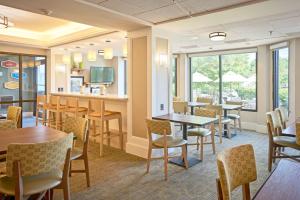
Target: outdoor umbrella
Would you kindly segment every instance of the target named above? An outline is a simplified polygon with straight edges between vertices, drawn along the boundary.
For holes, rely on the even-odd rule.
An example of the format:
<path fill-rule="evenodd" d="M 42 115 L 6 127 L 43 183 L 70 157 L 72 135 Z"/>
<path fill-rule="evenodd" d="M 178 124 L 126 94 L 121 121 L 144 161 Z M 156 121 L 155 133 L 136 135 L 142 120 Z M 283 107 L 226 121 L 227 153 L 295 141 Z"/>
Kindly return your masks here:
<path fill-rule="evenodd" d="M 196 73 L 193 73 L 192 77 L 192 81 L 195 82 L 201 83 L 204 82 L 211 82 L 212 80 L 206 76 L 198 72 L 194 72 Z"/>

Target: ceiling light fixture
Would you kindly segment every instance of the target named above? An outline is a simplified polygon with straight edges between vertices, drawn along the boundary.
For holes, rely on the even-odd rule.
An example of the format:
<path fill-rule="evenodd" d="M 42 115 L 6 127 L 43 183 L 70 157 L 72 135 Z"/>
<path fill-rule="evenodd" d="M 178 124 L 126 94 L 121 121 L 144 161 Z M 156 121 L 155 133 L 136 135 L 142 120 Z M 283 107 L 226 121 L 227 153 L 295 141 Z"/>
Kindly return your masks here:
<path fill-rule="evenodd" d="M 221 41 L 225 39 L 226 37 L 226 33 L 224 32 L 213 32 L 209 34 L 209 38 L 213 41 Z"/>
<path fill-rule="evenodd" d="M 89 62 L 90 61 L 93 62 L 97 60 L 97 55 L 96 51 L 90 50 L 89 50 L 87 54 L 87 58 Z"/>
<path fill-rule="evenodd" d="M 113 57 L 113 49 L 111 48 L 105 48 L 104 51 L 104 59 L 112 59 Z"/>

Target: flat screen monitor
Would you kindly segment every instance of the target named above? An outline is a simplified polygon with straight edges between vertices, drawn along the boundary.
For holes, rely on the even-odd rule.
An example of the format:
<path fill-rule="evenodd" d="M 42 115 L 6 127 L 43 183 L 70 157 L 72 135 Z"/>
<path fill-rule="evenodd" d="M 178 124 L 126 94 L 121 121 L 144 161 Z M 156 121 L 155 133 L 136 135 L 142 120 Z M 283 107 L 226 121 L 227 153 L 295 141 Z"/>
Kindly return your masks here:
<path fill-rule="evenodd" d="M 113 67 L 96 67 L 92 66 L 91 68 L 90 66 L 90 81 L 91 83 L 95 83 L 110 84 L 114 82 L 114 71 Z"/>

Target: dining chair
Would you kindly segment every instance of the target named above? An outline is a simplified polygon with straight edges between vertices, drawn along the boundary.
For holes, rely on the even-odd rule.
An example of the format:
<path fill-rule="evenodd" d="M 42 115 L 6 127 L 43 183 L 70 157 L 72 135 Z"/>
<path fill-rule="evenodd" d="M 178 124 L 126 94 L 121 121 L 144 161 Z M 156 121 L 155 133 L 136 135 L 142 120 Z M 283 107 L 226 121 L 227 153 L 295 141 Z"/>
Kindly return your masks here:
<path fill-rule="evenodd" d="M 204 144 L 211 144 L 212 146 L 213 154 L 215 154 L 215 150 L 214 131 L 215 133 L 214 123 L 212 123 L 210 128 L 201 127 L 193 128 L 188 130 L 187 135 L 190 137 L 197 137 L 196 142 L 197 143 L 188 143 L 188 145 L 197 145 L 197 150 L 199 150 L 199 139 L 201 139 L 200 155 L 200 159 L 203 160 L 204 154 L 203 152 Z M 214 118 L 216 117 L 216 113 L 214 110 L 210 110 L 202 108 L 196 108 L 194 114 L 197 116 L 207 117 Z M 204 138 L 209 137 L 207 136 L 211 136 L 211 142 L 207 143 L 209 142 L 204 143 Z"/>
<path fill-rule="evenodd" d="M 213 98 L 209 97 L 197 97 L 196 101 L 199 102 L 203 103 L 207 103 L 208 105 L 212 105 L 213 103 Z"/>
<path fill-rule="evenodd" d="M 282 129 L 286 129 L 287 127 L 287 123 L 289 119 L 288 114 L 288 110 L 284 107 L 281 106 L 281 107 L 275 109 L 275 110 L 278 114 L 280 119 L 281 125 L 281 127 Z"/>
<path fill-rule="evenodd" d="M 155 149 L 163 149 L 164 155 L 163 154 L 164 164 L 164 168 L 165 180 L 167 180 L 168 176 L 168 157 L 169 159 L 168 150 L 170 148 L 182 148 L 182 157 L 184 161 L 186 169 L 187 167 L 188 169 L 187 150 L 187 141 L 180 138 L 179 138 L 172 136 L 171 126 L 169 121 L 157 120 L 153 120 L 147 119 L 146 121 L 149 144 L 148 148 L 147 167 L 147 173 L 149 172 L 150 164 L 152 156 L 152 150 Z M 153 134 L 157 136 L 159 137 L 155 139 L 151 138 Z"/>
<path fill-rule="evenodd" d="M 173 97 L 173 101 L 183 101 L 181 97 L 175 96 Z"/>
<path fill-rule="evenodd" d="M 173 107 L 174 113 L 185 114 L 187 114 L 188 110 L 188 102 L 184 101 L 173 101 Z"/>
<path fill-rule="evenodd" d="M 21 128 L 21 119 L 22 109 L 21 107 L 13 106 L 8 106 L 7 114 L 7 118 L 5 119 L 10 120 L 16 123 L 18 128 Z"/>
<path fill-rule="evenodd" d="M 103 152 L 104 140 L 105 138 L 107 141 L 109 147 L 110 145 L 110 141 L 113 136 L 115 136 L 119 137 L 120 149 L 123 150 L 123 142 L 122 121 L 122 116 L 121 112 L 111 111 L 105 109 L 105 101 L 103 100 L 90 99 L 89 101 L 88 112 L 86 116 L 88 118 L 89 122 L 89 128 L 94 133 L 90 136 L 94 137 L 99 136 L 100 140 L 100 156 L 103 156 Z M 119 128 L 118 132 L 111 132 L 109 128 L 109 122 L 112 120 L 117 120 L 118 122 L 118 128 Z M 99 124 L 99 134 L 96 133 L 97 123 Z M 104 124 L 105 122 L 105 126 L 104 128 Z M 106 130 L 103 129 L 106 128 Z M 106 137 L 103 136 L 106 135 Z M 92 127 L 91 125 L 92 122 Z"/>
<path fill-rule="evenodd" d="M 69 181 L 69 175 L 70 159 L 73 136 L 73 134 L 70 134 L 50 142 L 29 144 L 9 144 L 7 151 L 6 176 L 0 177 L 0 193 L 9 196 L 14 196 L 16 200 L 22 200 L 34 195 L 40 194 L 38 199 L 42 199 L 43 196 L 48 195 L 53 192 L 53 189 L 63 189 L 64 197 L 65 200 L 70 200 Z"/>
<path fill-rule="evenodd" d="M 281 148 L 290 148 L 296 150 L 300 150 L 300 145 L 297 144 L 295 136 L 281 133 L 281 125 L 279 120 L 278 113 L 275 111 L 271 111 L 266 114 L 267 120 L 267 125 L 269 140 L 268 164 L 268 170 L 271 171 L 272 169 L 272 165 L 276 160 L 276 158 L 289 158 L 294 160 L 300 162 L 299 155 L 291 155 L 283 152 Z"/>
<path fill-rule="evenodd" d="M 88 144 L 89 140 L 88 123 L 88 119 L 74 116 L 74 117 L 67 116 L 64 120 L 63 127 L 63 131 L 67 133 L 73 133 L 76 138 L 76 140 L 80 140 L 82 144 L 82 148 L 79 148 L 73 145 L 73 148 L 71 152 L 71 162 L 75 160 L 83 160 L 84 164 L 84 170 L 72 170 L 71 166 L 70 172 L 70 176 L 72 173 L 85 173 L 86 175 L 87 187 L 90 187 L 89 167 L 88 158 Z M 71 165 L 72 166 L 72 162 Z"/>
<path fill-rule="evenodd" d="M 226 104 L 233 105 L 238 105 L 242 106 L 238 109 L 234 111 L 237 113 L 229 113 L 228 112 L 227 117 L 233 120 L 234 124 L 234 127 L 236 130 L 237 126 L 237 121 L 239 125 L 239 129 L 241 133 L 242 129 L 241 122 L 241 114 L 240 114 L 242 109 L 243 103 L 242 101 L 226 101 Z"/>
<path fill-rule="evenodd" d="M 74 97 L 67 97 L 66 100 L 66 106 L 65 113 L 66 115 L 77 116 L 83 117 L 87 114 L 88 108 L 83 107 L 79 106 L 79 102 L 78 98 Z"/>
<path fill-rule="evenodd" d="M 36 105 L 36 125 L 37 127 L 40 121 L 42 125 L 46 125 L 46 110 L 47 100 L 47 96 L 45 95 L 39 95 L 37 96 Z M 43 114 L 42 115 L 42 117 L 43 118 L 39 119 L 39 113 Z"/>
<path fill-rule="evenodd" d="M 224 126 L 224 131 L 227 131 L 229 138 L 231 138 L 231 135 L 230 124 L 232 121 L 232 120 L 228 118 L 224 118 L 223 115 L 223 109 L 222 105 L 208 105 L 204 107 L 210 110 L 214 110 L 216 113 L 218 120 L 217 125 L 218 123 L 218 131 L 220 143 L 222 143 L 223 128 Z M 223 125 L 227 125 L 227 129 L 225 130 L 225 126 Z"/>
<path fill-rule="evenodd" d="M 16 122 L 15 122 L 11 120 L 0 120 L 0 131 L 3 131 L 12 129 L 16 129 L 17 127 L 17 126 Z M 6 160 L 6 154 L 0 154 L 0 162 L 5 162 Z"/>
<path fill-rule="evenodd" d="M 47 123 L 49 127 L 53 127 L 56 129 L 61 129 L 62 125 L 62 116 L 66 108 L 66 106 L 62 104 L 61 105 L 61 100 L 59 96 L 51 95 L 50 94 L 49 101 L 47 104 L 46 109 L 49 113 L 49 114 L 48 118 Z"/>
<path fill-rule="evenodd" d="M 225 150 L 217 154 L 217 166 L 218 170 L 219 178 L 216 179 L 218 195 L 218 200 L 231 200 L 231 192 L 238 187 L 242 185 L 243 200 L 250 200 L 250 188 L 249 184 L 257 179 L 257 174 L 255 157 L 253 147 L 251 144 L 247 144 L 238 146 Z"/>

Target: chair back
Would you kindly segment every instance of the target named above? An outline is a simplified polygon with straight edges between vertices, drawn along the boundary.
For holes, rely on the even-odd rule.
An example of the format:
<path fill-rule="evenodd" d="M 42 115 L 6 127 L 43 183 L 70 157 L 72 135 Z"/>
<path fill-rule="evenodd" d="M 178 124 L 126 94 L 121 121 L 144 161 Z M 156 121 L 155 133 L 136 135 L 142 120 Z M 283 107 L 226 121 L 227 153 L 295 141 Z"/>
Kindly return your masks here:
<path fill-rule="evenodd" d="M 7 162 L 6 164 L 7 176 L 12 177 L 13 175 L 13 166 L 15 161 L 19 161 L 21 166 L 21 176 L 32 176 L 50 172 L 54 170 L 60 170 L 65 161 L 67 150 L 72 147 L 73 138 L 73 134 L 69 134 L 56 140 L 50 142 L 29 144 L 9 144 L 7 152 Z"/>
<path fill-rule="evenodd" d="M 78 98 L 74 97 L 68 97 L 66 101 L 66 104 L 67 108 L 78 108 Z"/>
<path fill-rule="evenodd" d="M 0 131 L 2 131 L 12 129 L 16 129 L 17 127 L 17 126 L 16 122 L 15 122 L 11 120 L 0 120 Z"/>
<path fill-rule="evenodd" d="M 89 100 L 88 111 L 88 115 L 89 115 L 96 112 L 97 113 L 99 113 L 101 117 L 103 117 L 105 112 L 105 104 L 104 100 L 92 99 Z"/>
<path fill-rule="evenodd" d="M 22 109 L 21 107 L 13 106 L 9 106 L 7 112 L 7 120 L 10 120 L 16 123 L 17 125 L 17 127 L 21 127 L 21 117 Z"/>
<path fill-rule="evenodd" d="M 37 98 L 36 103 L 37 101 L 37 108 L 45 108 L 47 102 L 47 98 L 46 95 L 38 95 Z"/>
<path fill-rule="evenodd" d="M 164 135 L 171 135 L 171 126 L 169 121 L 163 120 L 155 120 L 147 119 L 146 121 L 148 133 L 149 138 L 151 138 L 151 134 Z"/>
<path fill-rule="evenodd" d="M 173 101 L 173 107 L 174 113 L 177 113 L 186 114 L 188 109 L 188 102 L 184 101 Z"/>
<path fill-rule="evenodd" d="M 196 99 L 197 102 L 206 103 L 210 105 L 214 104 L 213 103 L 213 98 L 209 97 L 197 97 L 197 101 Z"/>
<path fill-rule="evenodd" d="M 89 139 L 87 138 L 88 126 L 88 119 L 80 117 L 74 117 L 66 116 L 66 117 L 63 124 L 63 131 L 67 133 L 72 133 L 84 142 L 85 142 Z"/>
<path fill-rule="evenodd" d="M 222 152 L 217 155 L 217 164 L 222 194 L 223 200 L 230 200 L 232 191 L 239 186 L 249 184 L 257 179 L 257 175 L 255 157 L 253 147 L 251 144 L 247 144 L 228 149 Z M 247 196 L 251 194 L 249 194 L 242 194 Z"/>
<path fill-rule="evenodd" d="M 238 105 L 243 106 L 244 103 L 241 101 L 227 101 L 227 99 L 225 103 L 231 105 Z M 240 109 L 237 109 L 238 114 L 239 114 L 242 108 L 238 108 Z"/>
<path fill-rule="evenodd" d="M 174 96 L 173 99 L 173 101 L 182 101 L 182 98 L 177 96 Z"/>
<path fill-rule="evenodd" d="M 288 110 L 284 107 L 281 106 L 281 107 L 275 109 L 276 112 L 278 113 L 280 120 L 282 128 L 282 129 L 286 129 L 287 128 L 288 116 Z"/>
<path fill-rule="evenodd" d="M 196 108 L 194 112 L 195 115 L 205 117 L 215 118 L 216 116 L 216 112 L 215 110 L 211 110 L 203 108 Z"/>
<path fill-rule="evenodd" d="M 208 105 L 204 107 L 209 110 L 214 110 L 219 117 L 222 117 L 223 113 L 223 110 L 222 105 Z"/>
<path fill-rule="evenodd" d="M 271 112 L 266 113 L 267 121 L 267 123 L 269 123 L 271 127 L 271 130 L 273 134 L 273 136 L 277 136 L 281 135 L 282 131 L 281 124 L 279 116 L 279 113 L 275 111 L 271 111 Z"/>

